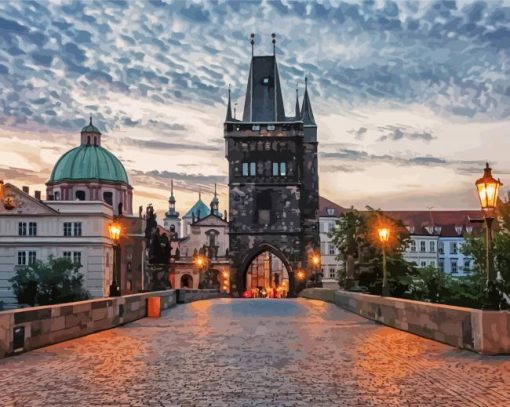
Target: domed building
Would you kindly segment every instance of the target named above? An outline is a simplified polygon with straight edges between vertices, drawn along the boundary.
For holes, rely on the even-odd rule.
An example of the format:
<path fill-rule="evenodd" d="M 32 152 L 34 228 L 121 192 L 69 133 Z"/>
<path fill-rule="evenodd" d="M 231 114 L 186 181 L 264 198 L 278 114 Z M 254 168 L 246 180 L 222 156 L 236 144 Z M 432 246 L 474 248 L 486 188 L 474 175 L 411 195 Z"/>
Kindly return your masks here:
<path fill-rule="evenodd" d="M 90 201 L 103 201 L 112 206 L 115 214 L 132 214 L 132 201 L 133 189 L 129 182 L 125 168 L 116 156 L 101 146 L 101 132 L 94 126 L 90 116 L 90 123 L 81 130 L 81 145 L 66 152 L 57 162 L 54 167 L 47 185 L 47 194 L 48 200 L 57 200 L 67 201 L 71 200 Z"/>

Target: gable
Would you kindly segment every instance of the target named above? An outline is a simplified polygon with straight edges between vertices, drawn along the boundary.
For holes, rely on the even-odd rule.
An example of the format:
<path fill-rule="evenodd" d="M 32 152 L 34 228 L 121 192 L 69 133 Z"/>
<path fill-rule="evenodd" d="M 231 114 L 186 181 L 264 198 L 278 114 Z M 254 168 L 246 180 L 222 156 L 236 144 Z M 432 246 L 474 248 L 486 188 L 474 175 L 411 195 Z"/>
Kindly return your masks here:
<path fill-rule="evenodd" d="M 43 203 L 11 184 L 8 183 L 3 186 L 3 195 L 0 206 L 0 215 L 18 215 L 22 214 L 31 215 L 53 215 L 59 212 L 57 212 Z M 11 209 L 8 209 L 8 203 L 15 207 Z"/>
<path fill-rule="evenodd" d="M 220 218 L 217 216 L 211 214 L 206 217 L 201 219 L 193 224 L 192 227 L 194 226 L 198 226 L 202 227 L 206 226 L 217 227 L 227 227 L 228 223 L 224 220 Z"/>

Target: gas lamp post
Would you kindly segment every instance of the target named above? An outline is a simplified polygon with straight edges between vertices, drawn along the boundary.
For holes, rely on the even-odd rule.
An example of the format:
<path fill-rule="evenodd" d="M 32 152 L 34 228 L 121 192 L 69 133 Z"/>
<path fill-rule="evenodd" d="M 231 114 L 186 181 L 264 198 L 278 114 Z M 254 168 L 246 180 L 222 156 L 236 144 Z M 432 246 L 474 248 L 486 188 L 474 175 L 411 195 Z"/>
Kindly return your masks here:
<path fill-rule="evenodd" d="M 382 252 L 383 256 L 383 270 L 382 293 L 383 296 L 389 296 L 389 290 L 387 278 L 387 272 L 386 251 L 386 247 L 390 237 L 390 228 L 385 226 L 378 228 L 378 236 L 381 243 Z"/>
<path fill-rule="evenodd" d="M 108 228 L 110 238 L 113 243 L 113 280 L 110 286 L 110 296 L 121 296 L 121 288 L 120 263 L 120 249 L 119 242 L 121 234 L 121 227 L 119 223 L 113 222 Z"/>

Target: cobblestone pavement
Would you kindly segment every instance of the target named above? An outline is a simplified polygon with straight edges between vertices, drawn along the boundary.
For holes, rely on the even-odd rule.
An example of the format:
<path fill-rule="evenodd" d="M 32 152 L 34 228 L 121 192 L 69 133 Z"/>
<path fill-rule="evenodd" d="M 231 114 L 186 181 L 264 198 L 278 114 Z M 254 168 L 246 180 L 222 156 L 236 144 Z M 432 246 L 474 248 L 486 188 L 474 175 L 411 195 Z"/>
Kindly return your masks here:
<path fill-rule="evenodd" d="M 178 306 L 168 311 L 159 319 L 145 319 L 114 329 L 52 346 L 0 361 L 0 406 L 75 406 L 106 405 L 262 406 L 271 405 L 298 406 L 508 406 L 510 402 L 510 357 L 484 357 L 376 324 L 329 304 L 311 300 L 248 300 L 218 299 Z"/>

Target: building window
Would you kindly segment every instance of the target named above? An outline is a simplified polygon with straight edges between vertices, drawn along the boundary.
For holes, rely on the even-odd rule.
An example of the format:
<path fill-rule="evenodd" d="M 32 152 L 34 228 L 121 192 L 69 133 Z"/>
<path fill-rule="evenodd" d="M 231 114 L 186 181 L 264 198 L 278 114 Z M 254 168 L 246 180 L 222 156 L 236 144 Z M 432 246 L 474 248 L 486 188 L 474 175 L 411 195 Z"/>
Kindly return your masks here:
<path fill-rule="evenodd" d="M 243 163 L 242 166 L 242 175 L 244 176 L 248 176 L 249 174 L 249 167 L 248 163 Z"/>
<path fill-rule="evenodd" d="M 252 131 L 260 131 L 260 125 L 253 125 L 252 127 Z"/>
<path fill-rule="evenodd" d="M 273 163 L 272 166 L 272 175 L 274 176 L 278 176 L 279 174 L 279 170 L 278 163 Z"/>
<path fill-rule="evenodd" d="M 54 200 L 60 200 L 60 194 L 57 190 L 55 193 L 54 191 Z"/>
<path fill-rule="evenodd" d="M 444 255 L 444 242 L 441 242 L 441 240 L 438 244 L 438 253 L 442 255 L 443 253 Z"/>
<path fill-rule="evenodd" d="M 425 252 L 426 250 L 426 242 L 424 241 L 420 241 L 420 252 Z"/>
<path fill-rule="evenodd" d="M 74 252 L 73 253 L 73 262 L 78 265 L 81 265 L 81 252 L 76 251 Z"/>
<path fill-rule="evenodd" d="M 103 201 L 110 205 L 113 205 L 113 193 L 111 192 L 104 192 L 103 195 Z"/>
<path fill-rule="evenodd" d="M 76 200 L 83 201 L 85 200 L 85 191 L 76 191 L 75 195 L 76 199 Z"/>
<path fill-rule="evenodd" d="M 457 265 L 457 259 L 451 259 L 451 273 L 454 274 L 458 272 Z"/>
<path fill-rule="evenodd" d="M 420 261 L 420 267 L 426 267 L 426 261 L 422 261 L 424 260 Z"/>
<path fill-rule="evenodd" d="M 28 263 L 29 265 L 33 265 L 36 261 L 36 252 L 34 251 L 29 251 L 28 254 Z"/>
<path fill-rule="evenodd" d="M 458 246 L 457 242 L 451 242 L 450 245 L 450 254 L 457 254 L 458 252 Z"/>
<path fill-rule="evenodd" d="M 416 252 L 416 242 L 415 240 L 411 240 L 410 245 L 410 251 L 412 252 Z"/>
<path fill-rule="evenodd" d="M 26 236 L 27 234 L 27 226 L 26 222 L 19 222 L 18 225 L 18 235 L 21 236 Z"/>
<path fill-rule="evenodd" d="M 431 241 L 430 240 L 429 245 L 430 252 L 435 253 L 436 251 L 436 246 L 435 241 Z"/>
<path fill-rule="evenodd" d="M 256 164 L 255 162 L 251 162 L 250 165 L 250 176 L 255 176 L 256 174 Z"/>
<path fill-rule="evenodd" d="M 439 259 L 439 268 L 443 273 L 444 271 L 444 259 Z"/>
<path fill-rule="evenodd" d="M 329 245 L 329 250 L 328 254 L 331 255 L 335 255 L 335 247 L 331 242 Z"/>
<path fill-rule="evenodd" d="M 328 215 L 331 216 L 333 216 L 335 212 L 334 208 L 327 208 L 326 210 Z"/>
<path fill-rule="evenodd" d="M 334 267 L 329 269 L 329 278 L 334 279 L 336 276 L 336 269 Z"/>
<path fill-rule="evenodd" d="M 35 222 L 29 222 L 29 226 L 28 230 L 29 232 L 29 236 L 37 236 L 37 223 Z"/>
<path fill-rule="evenodd" d="M 437 261 L 433 260 L 431 261 L 430 262 L 430 266 L 435 268 L 436 266 L 436 262 Z"/>
<path fill-rule="evenodd" d="M 81 236 L 82 234 L 82 223 L 80 222 L 74 222 L 74 236 Z"/>
<path fill-rule="evenodd" d="M 71 262 L 72 260 L 72 252 L 68 251 L 64 251 L 63 254 L 63 258 Z"/>
<path fill-rule="evenodd" d="M 328 225 L 328 233 L 329 233 L 333 232 L 335 227 L 335 223 L 331 222 Z"/>
<path fill-rule="evenodd" d="M 464 268 L 465 270 L 469 270 L 471 266 L 471 259 L 467 258 L 468 259 L 464 259 Z"/>
<path fill-rule="evenodd" d="M 64 228 L 64 236 L 72 236 L 72 223 L 70 222 L 64 222 L 63 226 Z"/>
<path fill-rule="evenodd" d="M 287 163 L 284 162 L 280 163 L 280 176 L 286 176 L 287 174 L 286 168 L 286 164 Z"/>
<path fill-rule="evenodd" d="M 26 265 L 26 252 L 24 251 L 19 251 L 17 255 L 18 258 L 17 263 L 19 265 Z"/>

